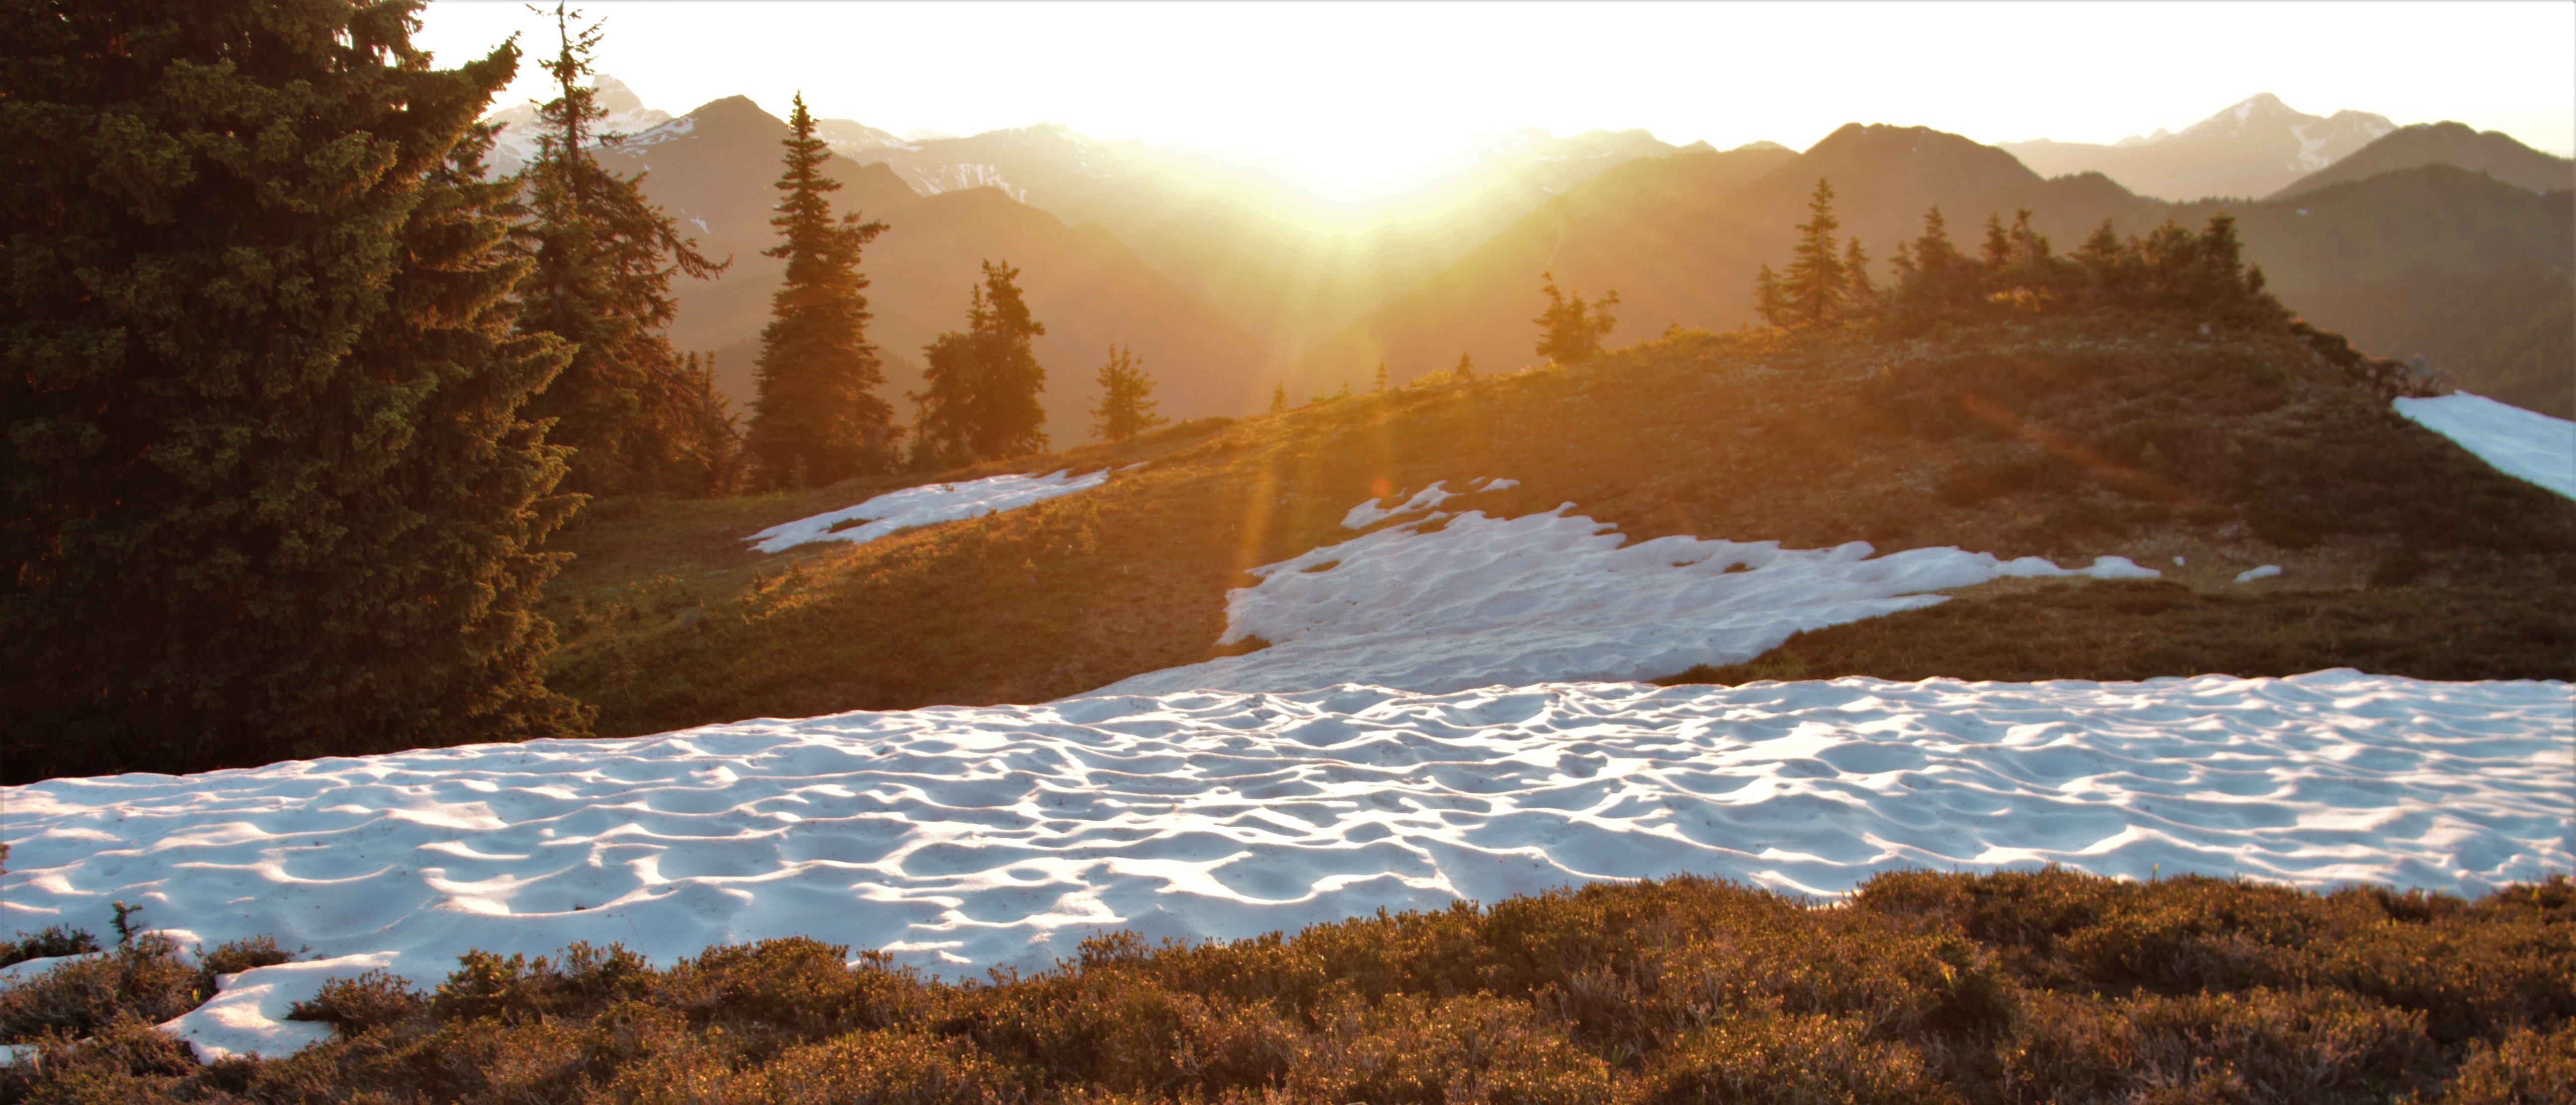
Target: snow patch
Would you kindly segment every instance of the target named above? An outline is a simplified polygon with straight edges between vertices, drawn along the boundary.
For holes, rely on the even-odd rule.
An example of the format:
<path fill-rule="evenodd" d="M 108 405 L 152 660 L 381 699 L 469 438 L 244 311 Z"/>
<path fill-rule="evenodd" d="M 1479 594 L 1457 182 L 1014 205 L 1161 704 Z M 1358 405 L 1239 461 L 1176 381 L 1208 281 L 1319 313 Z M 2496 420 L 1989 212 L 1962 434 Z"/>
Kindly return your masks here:
<path fill-rule="evenodd" d="M 1625 546 L 1614 526 L 1567 514 L 1567 503 L 1547 513 L 1502 520 L 1474 511 L 1390 527 L 1251 571 L 1261 583 L 1229 594 L 1226 645 L 1257 636 L 1270 643 L 1259 651 L 1133 676 L 1094 693 L 1162 693 L 1211 688 L 1239 691 L 1297 691 L 1351 680 L 1433 694 L 1497 684 L 1659 677 L 1704 664 L 1747 661 L 1799 632 L 1940 603 L 1938 591 L 2013 577 L 2156 578 L 2160 573 L 2120 557 L 2101 557 L 2091 567 L 2070 571 L 2036 556 L 2009 561 L 1953 548 L 1919 548 L 1877 558 L 1867 542 L 1820 550 L 1783 550 L 1777 542 L 1746 543 L 1672 536 Z M 1435 505 L 1449 494 L 1436 483 L 1391 512 L 1355 507 L 1343 524 L 1362 524 Z M 1446 527 L 1424 533 L 1424 523 L 1440 520 Z"/>
<path fill-rule="evenodd" d="M 1376 499 L 1365 501 L 1347 511 L 1341 525 L 1348 529 L 1364 529 L 1388 518 L 1434 510 L 1448 500 L 1463 493 L 1446 491 L 1446 480 L 1434 482 L 1393 508 L 1380 508 Z M 1467 494 L 1506 490 L 1521 485 L 1518 480 L 1488 477 L 1469 482 Z"/>
<path fill-rule="evenodd" d="M 260 1055 L 277 1059 L 329 1039 L 333 1029 L 326 1023 L 287 1020 L 295 1002 L 312 999 L 327 981 L 356 977 L 369 970 L 387 968 L 402 958 L 398 951 L 384 950 L 311 961 L 274 965 L 217 977 L 218 993 L 200 1007 L 158 1027 L 186 1042 L 200 1062 L 209 1063 L 232 1056 Z"/>
<path fill-rule="evenodd" d="M 2241 584 L 2281 576 L 2284 570 L 2280 565 L 2266 564 L 2241 572 L 2234 577 L 2234 582 Z"/>
<path fill-rule="evenodd" d="M 261 934 L 323 958 L 229 977 L 213 1003 L 169 1025 L 200 1052 L 283 1054 L 322 1038 L 323 1027 L 281 1019 L 326 980 L 376 968 L 434 986 L 467 950 L 553 955 L 571 941 L 621 942 L 660 965 L 717 945 L 810 933 L 957 975 L 1000 964 L 1043 965 L 1103 928 L 1198 940 L 1246 937 L 1389 910 L 1436 908 L 1597 881 L 1695 874 L 1838 896 L 1879 870 L 2027 868 L 2053 862 L 2118 878 L 2205 872 L 2319 887 L 2357 881 L 2469 893 L 2571 867 L 2564 736 L 2575 721 L 2564 682 L 2443 683 L 2333 671 L 2282 679 L 2155 679 L 2143 683 L 1769 682 L 1736 687 L 1558 684 L 1429 695 L 1351 684 L 1286 695 L 1188 693 L 743 722 L 647 737 L 477 745 L 178 776 L 135 774 L 0 788 L 12 858 L 0 892 L 20 925 L 105 916 L 112 900 L 149 900 L 208 944 Z"/>
<path fill-rule="evenodd" d="M 2432 398 L 2398 398 L 2393 404 L 2398 413 L 2454 441 L 2500 471 L 2538 485 L 2565 497 L 2576 498 L 2576 423 L 2463 392 Z"/>
<path fill-rule="evenodd" d="M 746 537 L 756 551 L 774 553 L 808 543 L 834 541 L 862 544 L 909 528 L 1012 510 L 1105 484 L 1111 472 L 1104 469 L 1074 478 L 1065 469 L 1045 476 L 1005 475 L 965 482 L 921 485 L 877 496 L 857 505 L 781 524 Z"/>

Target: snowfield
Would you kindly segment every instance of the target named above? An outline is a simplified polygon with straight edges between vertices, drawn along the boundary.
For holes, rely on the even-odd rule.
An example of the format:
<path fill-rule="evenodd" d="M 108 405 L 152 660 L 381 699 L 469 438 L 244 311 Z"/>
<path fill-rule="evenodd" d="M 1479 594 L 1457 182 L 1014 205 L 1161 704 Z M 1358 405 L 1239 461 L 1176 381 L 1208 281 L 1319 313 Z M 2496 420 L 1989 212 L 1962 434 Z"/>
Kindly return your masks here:
<path fill-rule="evenodd" d="M 2576 423 L 2464 392 L 2433 398 L 2399 398 L 2393 404 L 2398 413 L 2453 440 L 2500 471 L 2538 485 L 2565 497 L 2576 498 Z"/>
<path fill-rule="evenodd" d="M 1048 963 L 1099 930 L 1214 940 L 1598 881 L 1699 873 L 1831 897 L 1886 869 L 2066 866 L 2117 877 L 2208 872 L 2316 886 L 2356 881 L 2469 893 L 2576 867 L 2576 702 L 2563 682 L 2440 683 L 2333 670 L 2288 679 L 2174 678 L 2132 684 L 1834 681 L 1664 688 L 1620 681 L 1757 656 L 1795 632 L 1943 602 L 1934 592 L 2014 576 L 2154 577 L 2116 556 L 2080 570 L 1941 547 L 1875 557 L 1866 543 L 1813 551 L 1679 536 L 1634 543 L 1570 507 L 1509 520 L 1436 509 L 1455 494 L 1438 483 L 1389 507 L 1366 502 L 1345 516 L 1356 537 L 1256 571 L 1261 583 L 1229 595 L 1229 642 L 1258 634 L 1270 646 L 1043 705 L 941 708 L 734 723 L 640 738 L 470 746 L 183 776 L 125 775 L 0 788 L 10 871 L 0 881 L 0 930 L 64 923 L 102 932 L 118 899 L 186 944 L 266 935 L 313 958 L 227 977 L 207 1005 L 166 1025 L 201 1056 L 292 1053 L 329 1033 L 282 1017 L 329 979 L 379 969 L 435 985 L 468 949 L 548 956 L 572 941 L 621 942 L 664 965 L 714 945 L 807 934 L 952 974 Z M 763 552 L 991 513 L 1101 485 L 1107 471 L 915 487 L 753 534 Z"/>
<path fill-rule="evenodd" d="M 2467 892 L 2570 868 L 2570 689 L 2559 683 L 2446 684 L 2334 671 L 2281 680 L 2209 677 L 2128 684 L 1838 681 L 1720 687 L 1568 683 L 1423 695 L 1355 684 L 1283 695 L 1192 692 L 747 722 L 642 738 L 474 746 L 175 777 L 142 775 L 52 781 L 8 790 L 6 928 L 68 922 L 103 931 L 112 900 L 134 902 L 185 942 L 265 934 L 326 960 L 248 971 L 171 1028 L 212 1054 L 291 1051 L 324 1036 L 321 1027 L 279 1019 L 326 978 L 379 966 L 430 985 L 468 948 L 546 955 L 571 941 L 622 942 L 664 964 L 716 944 L 804 933 L 959 973 L 997 964 L 1042 964 L 1101 928 L 1194 938 L 1241 937 L 1367 913 L 1504 897 L 1595 880 L 1699 873 L 1829 896 L 1891 867 L 1988 868 L 2056 863 L 2122 877 L 2204 871 L 2318 886 L 2354 880 Z"/>
<path fill-rule="evenodd" d="M 1110 472 L 1106 469 L 1072 478 L 1068 469 L 1042 476 L 1010 474 L 957 483 L 925 484 L 877 496 L 860 504 L 773 526 L 746 538 L 757 552 L 774 553 L 812 542 L 835 541 L 863 544 L 908 528 L 1014 510 L 1041 501 L 1097 487 L 1106 482 Z"/>
<path fill-rule="evenodd" d="M 1566 513 L 1570 503 L 1547 513 L 1508 519 L 1440 512 L 1253 570 L 1261 583 L 1229 594 L 1227 645 L 1258 636 L 1270 646 L 1254 652 L 1134 676 L 1096 692 L 1153 694 L 1185 690 L 1292 691 L 1352 681 L 1427 693 L 1570 680 L 1632 680 L 1672 675 L 1696 665 L 1747 661 L 1804 631 L 1946 602 L 1931 592 L 2016 577 L 2156 578 L 2159 573 L 2118 557 L 2101 557 L 2089 569 L 2067 570 L 2036 556 L 2010 561 L 1954 548 L 1917 548 L 1878 558 L 1864 541 L 1821 550 L 1785 550 L 1776 542 L 1745 543 L 1672 536 L 1626 545 L 1614 526 Z M 1436 483 L 1391 510 L 1363 502 L 1343 524 L 1355 529 L 1437 506 L 1452 495 Z"/>

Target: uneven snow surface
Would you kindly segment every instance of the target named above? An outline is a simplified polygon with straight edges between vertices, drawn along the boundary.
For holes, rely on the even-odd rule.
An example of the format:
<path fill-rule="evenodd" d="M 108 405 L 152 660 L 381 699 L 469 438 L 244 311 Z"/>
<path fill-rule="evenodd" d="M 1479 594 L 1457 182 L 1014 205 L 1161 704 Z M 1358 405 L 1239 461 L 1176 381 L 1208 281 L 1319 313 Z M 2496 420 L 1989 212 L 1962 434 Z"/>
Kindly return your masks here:
<path fill-rule="evenodd" d="M 907 528 L 1013 510 L 1044 500 L 1100 486 L 1110 476 L 1107 468 L 1079 477 L 1070 477 L 1067 469 L 1044 476 L 1002 475 L 968 482 L 921 485 L 877 496 L 858 505 L 773 526 L 747 538 L 757 552 L 774 553 L 811 542 L 836 541 L 863 544 Z M 833 532 L 834 525 L 860 521 L 866 522 Z"/>
<path fill-rule="evenodd" d="M 1940 603 L 1933 591 L 2012 577 L 2086 575 L 2101 578 L 2155 578 L 2159 573 L 2113 556 L 2074 572 L 2033 556 L 2011 561 L 1952 548 L 1920 548 L 1874 558 L 1870 544 L 1857 542 L 1822 550 L 1785 550 L 1775 542 L 1742 543 L 1672 535 L 1623 547 L 1614 526 L 1566 513 L 1571 504 L 1545 514 L 1498 520 L 1477 511 L 1429 516 L 1446 527 L 1426 532 L 1423 523 L 1394 526 L 1253 570 L 1262 583 L 1230 593 L 1225 644 L 1256 636 L 1271 644 L 1259 651 L 1134 676 L 1093 693 L 1158 693 L 1194 689 L 1291 691 L 1354 681 L 1427 693 L 1566 680 L 1651 678 L 1753 658 L 1800 632 Z M 1345 524 L 1354 528 L 1435 505 L 1451 496 L 1435 484 L 1392 512 L 1355 507 Z"/>
<path fill-rule="evenodd" d="M 2063 864 L 2116 876 L 2206 871 L 2317 885 L 2356 880 L 2464 891 L 2568 868 L 2570 688 L 2556 682 L 2438 683 L 2334 671 L 2281 680 L 2208 677 L 2125 684 L 1894 683 L 1860 679 L 1735 687 L 1562 684 L 1429 695 L 1350 685 L 1287 695 L 1191 693 L 747 722 L 642 738 L 473 746 L 174 777 L 133 774 L 1 789 L 12 868 L 0 881 L 0 928 L 67 922 L 100 930 L 118 898 L 208 944 L 261 933 L 330 961 L 245 971 L 206 1007 L 172 1024 L 205 1054 L 294 1051 L 319 1030 L 279 1019 L 326 978 L 378 966 L 431 985 L 468 949 L 551 954 L 570 941 L 623 942 L 662 963 L 723 943 L 802 933 L 952 969 L 1045 962 L 1100 928 L 1224 939 L 1466 898 L 1484 901 L 1587 881 L 1696 873 L 1832 895 L 1885 868 Z"/>
<path fill-rule="evenodd" d="M 2433 398 L 2401 398 L 2394 401 L 2395 409 L 2402 415 L 2449 438 L 2502 472 L 2576 499 L 2576 423 L 2464 392 Z"/>

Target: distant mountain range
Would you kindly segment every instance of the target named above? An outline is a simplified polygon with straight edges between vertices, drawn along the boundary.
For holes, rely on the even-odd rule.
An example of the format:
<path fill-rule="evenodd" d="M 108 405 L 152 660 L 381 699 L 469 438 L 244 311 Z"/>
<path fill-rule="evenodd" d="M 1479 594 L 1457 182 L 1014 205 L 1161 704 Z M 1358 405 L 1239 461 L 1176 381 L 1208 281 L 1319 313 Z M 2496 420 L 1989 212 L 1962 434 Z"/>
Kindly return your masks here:
<path fill-rule="evenodd" d="M 2479 132 L 2459 122 L 2442 122 L 2397 128 L 2348 156 L 2293 183 L 2268 198 L 2287 199 L 2314 192 L 2336 184 L 2361 180 L 2384 172 L 2430 164 L 2446 164 L 2485 174 L 2498 180 L 2537 192 L 2576 188 L 2576 161 L 2537 151 L 2500 132 Z"/>
<path fill-rule="evenodd" d="M 2349 109 L 2324 118 L 2299 112 L 2269 93 L 2253 96 L 2175 134 L 2163 131 L 2106 145 L 2041 140 L 2004 143 L 2000 146 L 2044 178 L 2099 171 L 2139 195 L 2181 201 L 2213 197 L 2265 197 L 2343 158 L 2396 129 L 2390 119 Z"/>
<path fill-rule="evenodd" d="M 1783 263 L 1817 178 L 1833 180 L 1844 228 L 1883 262 L 1935 203 L 1949 213 L 1954 239 L 1972 249 L 1987 214 L 2025 208 L 2066 249 L 2106 218 L 2131 232 L 2171 219 L 2196 226 L 2220 201 L 2168 202 L 2157 192 L 2272 196 L 2231 202 L 2252 256 L 2291 306 L 2387 355 L 2423 354 L 2472 386 L 2543 410 L 2572 405 L 2542 381 L 2548 306 L 2570 267 L 2570 162 L 2454 123 L 2398 128 L 2363 112 L 2302 116 L 2267 94 L 2185 130 L 2109 146 L 2025 142 L 1996 148 L 1928 128 L 1849 125 L 1803 153 L 1765 142 L 1728 151 L 1668 145 L 1641 131 L 1504 135 L 1458 171 L 1368 204 L 1335 204 L 1270 175 L 1201 155 L 1037 125 L 962 137 L 896 134 L 852 120 L 825 120 L 840 207 L 891 223 L 864 262 L 895 401 L 917 384 L 920 345 L 960 324 L 979 260 L 1018 263 L 1038 317 L 1051 327 L 1038 352 L 1050 371 L 1050 432 L 1070 443 L 1086 430 L 1092 372 L 1110 342 L 1134 346 L 1161 381 L 1165 413 L 1178 417 L 1255 411 L 1280 381 L 1298 398 L 1367 384 L 1382 361 L 1398 380 L 1453 366 L 1462 352 L 1489 370 L 1528 364 L 1541 271 L 1583 295 L 1621 291 L 1619 343 L 1677 324 L 1725 329 L 1751 320 L 1750 282 L 1759 265 Z M 603 101 L 628 136 L 603 149 L 618 168 L 648 171 L 646 190 L 736 267 L 713 283 L 681 282 L 677 344 L 719 352 L 719 384 L 740 403 L 753 396 L 751 368 L 781 264 L 763 256 L 783 122 L 739 96 L 673 118 L 645 107 L 612 78 L 602 78 Z M 2493 297 L 2480 338 L 2434 318 L 2481 294 Z M 534 107 L 505 110 L 504 146 L 524 140 Z"/>
<path fill-rule="evenodd" d="M 873 320 L 868 334 L 887 362 L 888 398 L 908 417 L 902 393 L 920 387 L 919 349 L 943 331 L 964 328 L 970 293 L 984 259 L 1007 260 L 1021 268 L 1029 303 L 1048 331 L 1035 348 L 1051 375 L 1044 399 L 1052 434 L 1069 442 L 1083 438 L 1094 397 L 1091 376 L 1112 342 L 1131 347 L 1161 379 L 1164 413 L 1177 418 L 1240 412 L 1257 401 L 1265 362 L 1259 345 L 1241 325 L 1182 288 L 1098 225 L 1075 225 L 989 186 L 919 195 L 884 164 L 859 165 L 835 156 L 826 170 L 845 187 L 833 195 L 836 210 L 885 221 L 891 228 L 867 249 L 863 263 Z M 742 407 L 754 396 L 753 364 L 784 262 L 760 254 L 776 240 L 770 222 L 780 145 L 788 126 L 741 96 L 714 102 L 601 153 L 603 163 L 623 172 L 645 171 L 646 194 L 677 216 L 710 255 L 731 258 L 734 267 L 715 282 L 676 281 L 681 314 L 671 336 L 682 348 L 716 350 L 719 386 Z"/>
<path fill-rule="evenodd" d="M 2286 302 L 2326 327 L 2397 335 L 2427 330 L 2403 320 L 2431 307 L 2353 291 L 2391 281 L 2473 276 L 2526 265 L 2564 273 L 2576 250 L 2576 210 L 2567 191 L 2540 194 L 2447 164 L 2417 165 L 2281 201 L 2175 204 L 2135 195 L 2098 173 L 2043 179 L 2000 149 L 1936 130 L 1853 124 L 1801 154 L 1686 154 L 1626 165 L 1535 210 L 1418 288 L 1299 358 L 1287 371 L 1296 389 L 1325 392 L 1385 361 L 1399 379 L 1447 368 L 1463 353 L 1489 368 L 1514 369 L 1534 361 L 1532 318 L 1543 306 L 1535 274 L 1543 270 L 1587 296 L 1616 288 L 1623 298 L 1614 342 L 1633 341 L 1675 324 L 1721 330 L 1753 321 L 1751 286 L 1760 265 L 1786 263 L 1809 195 L 1820 178 L 1833 182 L 1844 235 L 1858 237 L 1882 265 L 1899 242 L 1916 236 L 1926 209 L 1940 204 L 1961 249 L 1975 250 L 1985 218 L 2025 208 L 2063 250 L 2109 218 L 2123 232 L 2143 232 L 2169 219 L 2195 228 L 2222 207 L 2236 214 L 2247 251 Z M 2474 385 L 2480 370 L 2445 356 L 2433 362 Z M 2376 348 L 2401 357 L 2431 349 Z"/>

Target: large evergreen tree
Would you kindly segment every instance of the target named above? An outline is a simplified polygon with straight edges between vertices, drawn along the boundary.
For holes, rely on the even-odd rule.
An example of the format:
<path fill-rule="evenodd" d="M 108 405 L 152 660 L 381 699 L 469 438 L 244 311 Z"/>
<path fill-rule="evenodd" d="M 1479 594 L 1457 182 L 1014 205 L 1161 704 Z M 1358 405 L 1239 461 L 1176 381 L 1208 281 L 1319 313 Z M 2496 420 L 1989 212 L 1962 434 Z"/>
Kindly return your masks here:
<path fill-rule="evenodd" d="M 534 405 L 533 414 L 556 421 L 549 440 L 573 448 L 568 489 L 593 494 L 657 493 L 691 495 L 722 493 L 734 466 L 736 431 L 709 377 L 690 373 L 664 333 L 677 313 L 669 285 L 676 274 L 707 279 L 727 266 L 705 257 L 641 191 L 642 175 L 620 176 L 605 170 L 590 149 L 596 142 L 616 139 L 593 129 L 606 114 L 588 85 L 599 29 L 577 27 L 575 14 L 557 4 L 558 52 L 544 64 L 560 95 L 542 108 L 540 148 L 526 169 L 530 218 L 518 240 L 536 263 L 522 289 L 521 332 L 557 334 L 574 346 L 573 360 Z"/>
<path fill-rule="evenodd" d="M 322 0 L 14 0 L 0 13 L 0 499 L 0 747 L 8 780 L 135 769 L 183 771 L 304 756 L 582 732 L 580 707 L 543 689 L 535 666 L 552 633 L 530 607 L 555 558 L 530 551 L 569 506 L 550 494 L 563 462 L 518 410 L 564 363 L 559 341 L 510 334 L 507 295 L 520 273 L 500 252 L 510 187 L 483 184 L 474 121 L 516 67 L 514 47 L 448 72 L 410 45 L 415 5 Z"/>
<path fill-rule="evenodd" d="M 1833 193 L 1827 180 L 1820 178 L 1810 203 L 1810 220 L 1796 227 L 1802 234 L 1786 276 L 1779 279 L 1777 295 L 1785 302 L 1787 320 L 1793 325 L 1818 326 L 1842 316 L 1849 302 L 1848 275 L 1837 247 L 1835 232 L 1840 226 L 1832 211 Z"/>
<path fill-rule="evenodd" d="M 1100 404 L 1093 410 L 1095 436 L 1107 442 L 1124 442 L 1143 432 L 1167 424 L 1169 420 L 1157 413 L 1158 402 L 1151 396 L 1156 382 L 1130 350 L 1111 345 L 1108 359 L 1097 374 L 1096 381 L 1101 390 Z"/>
<path fill-rule="evenodd" d="M 773 297 L 773 319 L 763 331 L 755 410 L 745 445 L 757 483 L 768 488 L 822 484 L 891 467 L 893 447 L 892 408 L 872 391 L 885 382 L 875 347 L 866 342 L 868 280 L 858 271 L 862 248 L 888 227 L 851 212 L 835 220 L 827 194 L 843 187 L 822 170 L 832 156 L 828 143 L 814 136 L 815 122 L 800 94 L 794 98 L 782 175 L 775 185 L 783 194 L 773 220 L 783 240 L 765 253 L 788 262 L 783 285 Z"/>
<path fill-rule="evenodd" d="M 1019 271 L 1005 262 L 983 262 L 983 282 L 972 291 L 968 331 L 944 333 L 926 347 L 925 391 L 911 396 L 917 404 L 915 466 L 936 469 L 974 461 L 1008 458 L 1042 452 L 1048 447 L 1044 411 L 1037 396 L 1044 390 L 1045 373 L 1033 354 L 1032 340 L 1047 331 L 1032 315 L 1016 282 Z"/>

